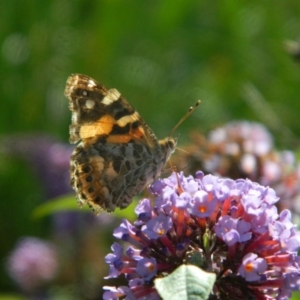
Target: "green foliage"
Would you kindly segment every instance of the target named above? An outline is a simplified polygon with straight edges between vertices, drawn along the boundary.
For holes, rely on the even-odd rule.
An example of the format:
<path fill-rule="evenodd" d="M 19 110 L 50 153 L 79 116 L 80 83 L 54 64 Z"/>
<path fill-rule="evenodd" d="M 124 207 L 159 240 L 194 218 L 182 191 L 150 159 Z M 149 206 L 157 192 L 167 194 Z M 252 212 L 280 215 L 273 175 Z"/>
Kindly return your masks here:
<path fill-rule="evenodd" d="M 3 294 L 1 295 L 0 293 L 0 300 L 24 300 L 27 298 L 18 295 L 10 294 Z"/>
<path fill-rule="evenodd" d="M 39 205 L 33 210 L 32 217 L 37 220 L 44 217 L 49 216 L 55 213 L 65 211 L 86 211 L 90 212 L 92 210 L 86 205 L 82 206 L 84 207 L 79 207 L 73 193 L 69 195 L 64 195 L 51 200 L 45 203 Z M 114 216 L 121 218 L 125 218 L 131 220 L 133 220 L 136 215 L 134 213 L 132 208 L 137 204 L 137 200 L 133 202 L 130 208 L 123 210 L 118 209 L 114 212 Z"/>
<path fill-rule="evenodd" d="M 73 194 L 71 195 L 62 196 L 40 205 L 35 208 L 32 214 L 33 219 L 38 219 L 52 214 L 57 212 L 64 211 L 80 210 L 81 209 L 77 204 L 74 196 Z M 82 208 L 86 211 L 88 211 L 89 207 L 86 207 Z"/>
<path fill-rule="evenodd" d="M 157 134 L 159 138 L 166 136 L 190 106 L 201 98 L 202 102 L 199 108 L 177 131 L 180 136 L 178 147 L 182 146 L 191 129 L 204 132 L 208 129 L 232 120 L 241 119 L 257 120 L 265 124 L 274 133 L 277 144 L 286 149 L 298 146 L 300 130 L 299 114 L 300 106 L 300 86 L 299 82 L 300 64 L 287 54 L 283 46 L 285 40 L 299 38 L 300 18 L 300 4 L 298 0 L 268 2 L 259 0 L 237 1 L 125 1 L 118 0 L 86 1 L 82 0 L 22 1 L 0 1 L 0 42 L 1 48 L 0 73 L 1 87 L 0 91 L 1 105 L 0 138 L 17 133 L 39 132 L 52 135 L 67 143 L 70 118 L 68 103 L 63 94 L 66 79 L 70 73 L 83 73 L 93 77 L 108 87 L 115 87 L 132 103 Z M 0 226 L 4 238 L 1 243 L 0 256 L 6 257 L 20 236 L 36 235 L 46 239 L 51 235 L 51 221 L 39 219 L 64 209 L 77 210 L 75 198 L 67 196 L 48 203 L 38 177 L 34 175 L 28 165 L 19 159 L 15 160 L 3 154 L 0 161 L 1 213 Z M 4 268 L 0 272 L 0 290 L 10 292 L 15 289 Z"/>
<path fill-rule="evenodd" d="M 155 280 L 155 287 L 162 298 L 166 300 L 168 299 L 181 300 L 203 300 L 208 299 L 209 295 L 213 288 L 214 283 L 216 279 L 216 275 L 213 273 L 208 273 L 195 266 L 191 265 L 180 265 L 173 273 L 168 276 L 163 278 L 159 278 Z"/>
<path fill-rule="evenodd" d="M 293 294 L 291 298 L 291 300 L 299 300 L 300 298 L 300 292 L 297 292 L 293 293 Z"/>

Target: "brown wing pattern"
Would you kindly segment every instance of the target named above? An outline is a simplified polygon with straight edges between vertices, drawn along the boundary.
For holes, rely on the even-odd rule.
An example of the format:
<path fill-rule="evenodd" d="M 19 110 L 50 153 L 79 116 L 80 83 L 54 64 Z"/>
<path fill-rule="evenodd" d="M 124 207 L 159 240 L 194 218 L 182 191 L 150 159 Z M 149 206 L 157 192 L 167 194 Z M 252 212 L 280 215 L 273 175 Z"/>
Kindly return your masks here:
<path fill-rule="evenodd" d="M 160 173 L 175 147 L 175 141 L 171 138 L 159 142 L 153 132 L 134 109 L 120 94 L 117 90 L 113 89 L 108 90 L 90 77 L 78 74 L 69 76 L 66 86 L 65 93 L 69 100 L 69 106 L 72 113 L 72 122 L 70 126 L 70 143 L 76 143 L 81 141 L 75 149 L 71 157 L 71 184 L 76 192 L 79 204 L 89 204 L 97 213 L 103 210 L 112 211 L 117 207 L 124 208 L 130 204 L 133 197 L 143 190 L 147 184 L 155 179 Z"/>

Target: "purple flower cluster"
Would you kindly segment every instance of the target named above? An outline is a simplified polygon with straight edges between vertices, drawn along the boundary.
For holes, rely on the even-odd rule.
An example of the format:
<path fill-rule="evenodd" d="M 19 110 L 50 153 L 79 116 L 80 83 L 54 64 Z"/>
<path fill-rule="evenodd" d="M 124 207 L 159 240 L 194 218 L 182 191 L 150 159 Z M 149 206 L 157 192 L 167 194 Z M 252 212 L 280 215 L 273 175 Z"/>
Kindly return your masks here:
<path fill-rule="evenodd" d="M 246 121 L 237 121 L 235 122 L 231 122 L 210 132 L 208 139 L 210 142 L 216 145 L 227 145 L 222 149 L 218 149 L 224 154 L 237 155 L 241 153 L 241 152 L 250 153 L 257 156 L 266 155 L 273 147 L 273 140 L 271 135 L 264 125 L 258 123 Z"/>
<path fill-rule="evenodd" d="M 211 174 L 233 179 L 248 178 L 265 186 L 269 186 L 274 189 L 280 200 L 276 205 L 280 210 L 289 209 L 292 213 L 293 221 L 298 224 L 300 216 L 300 206 L 298 201 L 300 193 L 300 164 L 295 154 L 290 150 L 279 151 L 274 148 L 272 135 L 264 125 L 258 123 L 246 121 L 234 121 L 226 124 L 210 132 L 206 137 L 196 132 L 193 133 L 192 142 L 189 146 L 185 147 L 186 153 L 182 152 L 178 152 L 174 154 L 177 167 L 184 169 L 191 175 L 200 169 L 206 174 Z"/>
<path fill-rule="evenodd" d="M 300 244 L 300 237 L 295 225 L 291 223 L 291 214 L 287 209 L 278 214 L 275 203 L 279 200 L 273 189 L 258 184 L 249 180 L 240 179 L 236 180 L 224 179 L 209 175 L 205 175 L 200 171 L 194 176 L 185 177 L 182 173 L 174 173 L 168 178 L 155 181 L 150 188 L 150 192 L 155 196 L 154 208 L 149 199 L 142 199 L 136 208 L 137 220 L 132 224 L 125 219 L 114 232 L 115 237 L 130 244 L 126 251 L 117 242 L 112 245 L 112 253 L 106 256 L 106 262 L 110 268 L 108 279 L 124 274 L 129 283 L 128 286 L 114 287 L 105 287 L 104 299 L 160 299 L 153 283 L 154 279 L 166 276 L 183 264 L 193 264 L 208 272 L 214 272 L 217 277 L 210 299 L 289 299 L 291 291 L 300 289 L 300 273 L 298 251 Z"/>
<path fill-rule="evenodd" d="M 51 243 L 32 237 L 28 237 L 19 241 L 17 245 L 10 255 L 7 262 L 7 268 L 10 275 L 19 286 L 24 290 L 28 292 L 31 292 L 37 289 L 44 284 L 52 280 L 56 274 L 58 269 L 58 256 L 55 247 Z"/>

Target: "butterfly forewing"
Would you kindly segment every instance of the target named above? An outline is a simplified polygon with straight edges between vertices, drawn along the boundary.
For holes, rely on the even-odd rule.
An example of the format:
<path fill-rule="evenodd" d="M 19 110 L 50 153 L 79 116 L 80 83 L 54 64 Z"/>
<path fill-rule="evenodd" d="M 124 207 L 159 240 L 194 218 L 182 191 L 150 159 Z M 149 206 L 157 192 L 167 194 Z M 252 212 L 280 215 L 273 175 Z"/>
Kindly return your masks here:
<path fill-rule="evenodd" d="M 69 107 L 72 113 L 72 121 L 70 127 L 70 143 L 80 142 L 75 149 L 71 157 L 71 184 L 75 191 L 79 204 L 89 204 L 97 213 L 103 210 L 114 211 L 116 207 L 125 208 L 131 203 L 133 197 L 139 193 L 160 174 L 176 145 L 175 139 L 169 138 L 159 141 L 151 129 L 142 119 L 132 106 L 124 99 L 116 89 L 107 89 L 90 77 L 76 73 L 68 78 L 65 91 L 70 103 Z"/>

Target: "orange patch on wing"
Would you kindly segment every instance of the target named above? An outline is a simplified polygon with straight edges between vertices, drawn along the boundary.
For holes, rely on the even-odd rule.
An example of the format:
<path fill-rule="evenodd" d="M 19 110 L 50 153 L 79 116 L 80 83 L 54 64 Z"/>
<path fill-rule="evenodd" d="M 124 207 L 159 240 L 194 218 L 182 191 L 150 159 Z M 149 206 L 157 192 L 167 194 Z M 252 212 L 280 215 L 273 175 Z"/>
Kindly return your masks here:
<path fill-rule="evenodd" d="M 130 131 L 130 133 L 126 134 L 112 135 L 107 137 L 106 141 L 109 143 L 127 143 L 131 141 L 132 140 L 140 140 L 145 138 L 145 133 L 143 128 L 141 127 L 139 127 L 135 129 Z"/>
<path fill-rule="evenodd" d="M 139 127 L 133 130 L 132 130 L 131 134 L 134 139 L 140 139 L 144 137 L 145 135 L 145 133 L 142 127 L 140 125 Z"/>
<path fill-rule="evenodd" d="M 106 142 L 109 143 L 127 143 L 131 140 L 133 139 L 132 135 L 126 135 L 123 134 L 119 135 L 112 135 L 107 137 Z"/>
<path fill-rule="evenodd" d="M 91 124 L 87 125 L 82 125 L 80 129 L 80 138 L 82 139 L 91 138 L 97 136 L 105 135 L 109 135 L 115 123 L 115 121 L 113 117 L 109 115 L 105 115 L 102 117 L 97 121 Z"/>

